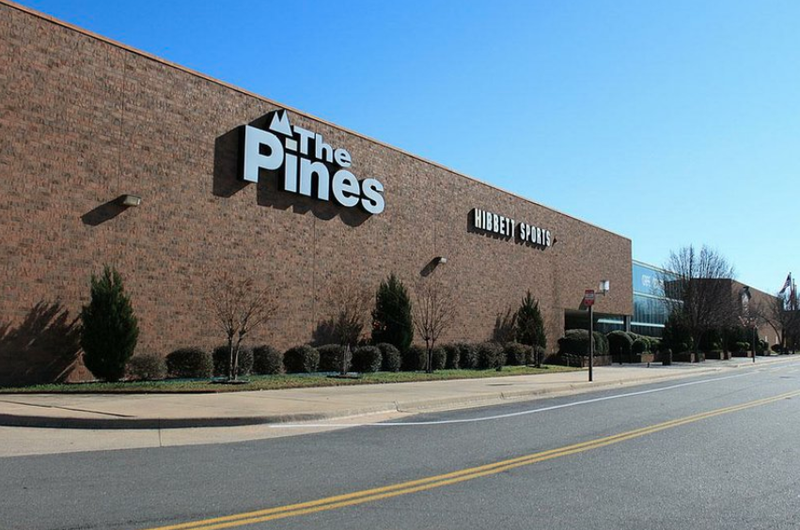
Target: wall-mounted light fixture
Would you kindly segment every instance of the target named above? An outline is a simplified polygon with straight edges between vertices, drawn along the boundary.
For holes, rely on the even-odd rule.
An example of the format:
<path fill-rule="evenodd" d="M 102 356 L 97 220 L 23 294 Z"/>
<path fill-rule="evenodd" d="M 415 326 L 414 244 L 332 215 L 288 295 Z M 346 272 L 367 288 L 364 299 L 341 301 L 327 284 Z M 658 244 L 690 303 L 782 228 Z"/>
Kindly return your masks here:
<path fill-rule="evenodd" d="M 599 293 L 605 295 L 609 292 L 610 288 L 610 281 L 608 280 L 601 280 L 599 286 Z"/>
<path fill-rule="evenodd" d="M 438 265 L 441 264 L 446 264 L 447 262 L 447 258 L 442 256 L 436 256 L 433 261 Z"/>
<path fill-rule="evenodd" d="M 136 207 L 140 205 L 142 201 L 142 199 L 140 196 L 127 194 L 120 197 L 120 201 L 121 205 L 128 207 Z"/>

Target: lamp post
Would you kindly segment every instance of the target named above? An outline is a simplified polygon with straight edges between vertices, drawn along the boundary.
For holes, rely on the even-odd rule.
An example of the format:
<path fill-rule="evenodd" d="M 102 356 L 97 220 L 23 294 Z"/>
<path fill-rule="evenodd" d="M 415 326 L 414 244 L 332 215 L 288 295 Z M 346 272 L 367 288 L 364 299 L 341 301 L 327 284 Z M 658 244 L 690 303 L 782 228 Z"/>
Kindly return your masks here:
<path fill-rule="evenodd" d="M 595 299 L 595 290 L 586 290 L 583 301 L 584 305 L 588 306 L 589 314 L 589 382 L 593 382 L 594 345 L 593 334 L 593 307 Z M 609 280 L 602 280 L 600 283 L 598 293 L 604 296 L 608 293 L 610 284 Z"/>
<path fill-rule="evenodd" d="M 740 321 L 747 327 L 752 327 L 751 347 L 753 363 L 756 363 L 756 335 L 758 322 L 757 319 L 757 315 L 751 314 L 749 303 L 752 295 L 748 286 L 744 286 L 741 291 L 740 296 L 743 314 L 740 317 Z"/>

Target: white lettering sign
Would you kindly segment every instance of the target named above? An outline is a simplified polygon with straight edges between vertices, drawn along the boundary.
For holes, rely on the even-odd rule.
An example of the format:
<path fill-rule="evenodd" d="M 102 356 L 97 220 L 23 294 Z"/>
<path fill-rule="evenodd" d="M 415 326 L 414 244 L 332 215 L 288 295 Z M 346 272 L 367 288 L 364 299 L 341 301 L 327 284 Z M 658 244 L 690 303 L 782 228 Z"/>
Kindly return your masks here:
<path fill-rule="evenodd" d="M 350 153 L 343 148 L 335 149 L 324 141 L 323 136 L 290 123 L 286 111 L 278 111 L 273 114 L 268 130 L 264 130 L 248 125 L 244 126 L 243 143 L 242 179 L 249 182 L 258 182 L 259 170 L 277 171 L 283 167 L 283 189 L 288 192 L 315 198 L 322 201 L 330 201 L 332 195 L 335 202 L 347 208 L 359 206 L 371 214 L 381 214 L 386 206 L 383 195 L 384 188 L 381 182 L 374 178 L 369 178 L 359 181 L 353 173 L 345 168 L 350 168 L 352 161 Z"/>
<path fill-rule="evenodd" d="M 508 238 L 515 236 L 516 241 L 530 244 L 546 248 L 552 246 L 554 242 L 551 231 L 523 222 L 518 222 L 513 219 L 477 208 L 472 209 L 472 225 L 475 229 L 491 233 Z"/>

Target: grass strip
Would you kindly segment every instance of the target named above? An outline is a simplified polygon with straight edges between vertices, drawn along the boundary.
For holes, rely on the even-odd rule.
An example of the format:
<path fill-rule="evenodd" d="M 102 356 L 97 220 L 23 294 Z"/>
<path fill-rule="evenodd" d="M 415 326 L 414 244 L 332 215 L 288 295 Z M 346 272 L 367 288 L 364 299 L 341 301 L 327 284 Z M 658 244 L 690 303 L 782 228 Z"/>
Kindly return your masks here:
<path fill-rule="evenodd" d="M 489 370 L 440 370 L 430 374 L 422 372 L 388 372 L 366 373 L 357 378 L 333 378 L 325 374 L 252 375 L 246 377 L 247 383 L 233 384 L 222 384 L 213 382 L 207 379 L 198 380 L 174 379 L 159 381 L 136 381 L 64 383 L 43 384 L 21 387 L 0 388 L 0 394 L 41 393 L 89 394 L 102 393 L 211 393 L 336 386 L 448 380 L 527 375 L 573 371 L 579 369 L 545 364 L 541 369 L 523 366 L 506 366 L 501 371 Z"/>

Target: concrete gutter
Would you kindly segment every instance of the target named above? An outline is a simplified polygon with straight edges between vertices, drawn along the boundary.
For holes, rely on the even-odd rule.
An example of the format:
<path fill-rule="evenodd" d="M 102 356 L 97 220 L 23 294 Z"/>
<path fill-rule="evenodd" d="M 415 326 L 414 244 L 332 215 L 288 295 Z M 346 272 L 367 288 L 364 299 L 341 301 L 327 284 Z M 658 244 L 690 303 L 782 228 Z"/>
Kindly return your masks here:
<path fill-rule="evenodd" d="M 640 385 L 690 377 L 733 369 L 773 367 L 800 361 L 799 357 L 764 358 L 753 364 L 751 360 L 707 361 L 701 365 L 675 365 L 670 367 L 633 365 L 595 368 L 595 382 L 589 383 L 585 371 L 478 379 L 315 388 L 212 394 L 82 394 L 34 394 L 0 395 L 0 426 L 100 430 L 180 429 L 206 427 L 231 427 L 320 421 L 386 413 L 414 413 L 460 409 L 589 392 L 614 387 Z"/>

